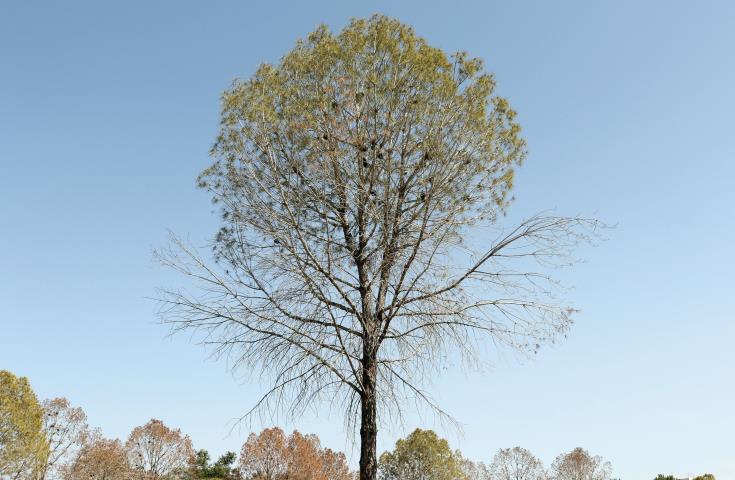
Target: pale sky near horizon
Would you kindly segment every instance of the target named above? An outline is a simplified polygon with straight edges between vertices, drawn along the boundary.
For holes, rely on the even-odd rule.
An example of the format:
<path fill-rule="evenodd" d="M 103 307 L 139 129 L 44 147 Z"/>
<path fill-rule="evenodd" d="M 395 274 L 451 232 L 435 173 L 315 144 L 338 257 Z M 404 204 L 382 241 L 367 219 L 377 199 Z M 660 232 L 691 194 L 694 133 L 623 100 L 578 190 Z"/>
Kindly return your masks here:
<path fill-rule="evenodd" d="M 262 391 L 262 385 L 234 380 L 224 363 L 211 360 L 184 335 L 171 338 L 155 318 L 154 290 L 176 280 L 152 261 L 152 249 L 165 245 L 168 229 L 203 245 L 217 227 L 207 195 L 195 188 L 195 176 L 209 163 L 208 150 L 216 134 L 220 93 L 237 77 L 248 77 L 262 61 L 274 62 L 320 22 L 338 31 L 351 17 L 383 12 L 409 24 L 432 44 L 450 51 L 465 50 L 484 59 L 519 116 L 531 154 L 520 171 L 508 222 L 548 208 L 563 214 L 593 214 L 616 226 L 602 245 L 580 252 L 587 262 L 561 274 L 575 288 L 570 296 L 581 311 L 568 339 L 544 350 L 531 362 L 501 351 L 492 371 L 477 375 L 445 371 L 430 391 L 464 426 L 462 434 L 443 428 L 428 416 L 409 414 L 405 425 L 381 431 L 379 446 L 382 451 L 416 427 L 435 428 L 470 459 L 489 462 L 498 447 L 525 446 L 549 465 L 557 454 L 581 446 L 613 463 L 614 475 L 625 480 L 652 479 L 658 472 L 685 476 L 711 472 L 720 480 L 735 480 L 735 296 L 732 285 L 735 197 L 735 3 L 723 1 L 511 2 L 260 2 L 126 1 L 4 2 L 0 3 L 0 368 L 28 377 L 40 397 L 65 396 L 88 412 L 90 424 L 124 440 L 131 429 L 155 416 L 189 434 L 196 445 L 215 454 L 239 449 L 249 429 L 230 433 L 229 422 L 246 411 Z M 323 410 L 283 427 L 318 434 L 327 446 L 349 450 L 340 415 Z"/>

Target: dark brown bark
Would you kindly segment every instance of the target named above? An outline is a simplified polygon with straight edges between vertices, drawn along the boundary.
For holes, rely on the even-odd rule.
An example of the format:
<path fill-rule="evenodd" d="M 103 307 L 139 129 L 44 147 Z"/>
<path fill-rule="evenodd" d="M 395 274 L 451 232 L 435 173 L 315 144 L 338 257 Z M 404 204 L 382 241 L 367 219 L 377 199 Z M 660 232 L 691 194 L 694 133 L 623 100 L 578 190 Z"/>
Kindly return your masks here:
<path fill-rule="evenodd" d="M 363 390 L 361 396 L 361 421 L 360 434 L 361 440 L 360 469 L 359 480 L 376 480 L 378 467 L 377 456 L 377 403 L 376 378 L 377 368 L 376 355 L 372 352 L 370 348 L 366 348 L 363 359 L 363 369 L 362 374 Z"/>

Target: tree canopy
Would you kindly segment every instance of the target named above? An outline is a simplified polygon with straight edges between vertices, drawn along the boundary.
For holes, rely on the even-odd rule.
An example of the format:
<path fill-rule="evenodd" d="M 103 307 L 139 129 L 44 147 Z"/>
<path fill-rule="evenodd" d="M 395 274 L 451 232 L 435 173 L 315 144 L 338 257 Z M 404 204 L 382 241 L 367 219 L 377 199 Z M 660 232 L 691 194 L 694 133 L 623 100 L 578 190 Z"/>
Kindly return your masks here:
<path fill-rule="evenodd" d="M 406 438 L 398 440 L 393 451 L 383 453 L 380 458 L 379 480 L 463 480 L 465 476 L 462 455 L 457 451 L 452 451 L 446 439 L 440 438 L 434 431 L 417 429 Z"/>
<path fill-rule="evenodd" d="M 43 428 L 49 447 L 49 454 L 36 480 L 58 478 L 65 466 L 70 464 L 87 442 L 90 434 L 86 415 L 81 407 L 73 407 L 67 398 L 61 397 L 42 401 L 42 406 L 44 413 Z"/>
<path fill-rule="evenodd" d="M 125 444 L 129 463 L 134 470 L 140 474 L 147 480 L 153 480 L 166 479 L 175 476 L 181 477 L 196 457 L 190 438 L 178 429 L 170 428 L 161 421 L 156 419 L 151 419 L 147 424 L 134 428 Z"/>
<path fill-rule="evenodd" d="M 43 430 L 43 424 L 44 412 L 27 378 L 23 377 L 18 377 L 6 370 L 0 370 L 0 478 L 21 479 L 30 478 L 43 469 L 49 455 L 49 445 Z"/>
<path fill-rule="evenodd" d="M 128 462 L 127 452 L 120 440 L 103 438 L 99 435 L 95 435 L 83 446 L 71 464 L 62 469 L 64 480 L 129 480 L 140 473 L 133 470 Z"/>
<path fill-rule="evenodd" d="M 265 429 L 259 434 L 251 434 L 243 446 L 240 458 L 240 470 L 245 478 L 249 480 L 353 480 L 353 475 L 348 466 L 345 455 L 322 446 L 317 436 L 313 435 L 304 435 L 296 431 L 287 436 L 279 427 Z"/>
<path fill-rule="evenodd" d="M 189 474 L 186 478 L 197 479 L 228 480 L 235 480 L 240 478 L 239 471 L 236 466 L 237 454 L 233 452 L 227 452 L 219 457 L 215 462 L 210 463 L 210 456 L 207 450 L 197 450 L 193 463 L 190 468 Z"/>
<path fill-rule="evenodd" d="M 567 453 L 561 454 L 554 460 L 551 466 L 551 475 L 554 480 L 609 480 L 611 473 L 611 465 L 599 456 L 594 456 L 580 446 Z"/>
<path fill-rule="evenodd" d="M 490 469 L 493 480 L 545 480 L 546 476 L 546 472 L 541 461 L 537 458 L 529 451 L 521 447 L 499 449 L 494 456 Z"/>

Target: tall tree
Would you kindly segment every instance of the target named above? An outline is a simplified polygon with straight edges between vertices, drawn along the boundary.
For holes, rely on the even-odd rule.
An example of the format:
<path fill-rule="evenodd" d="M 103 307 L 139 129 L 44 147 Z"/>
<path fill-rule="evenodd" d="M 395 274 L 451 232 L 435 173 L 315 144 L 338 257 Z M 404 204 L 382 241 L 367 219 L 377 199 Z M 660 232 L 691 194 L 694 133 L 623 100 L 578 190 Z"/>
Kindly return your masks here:
<path fill-rule="evenodd" d="M 551 469 L 551 475 L 554 480 L 610 480 L 611 466 L 609 462 L 605 461 L 599 456 L 592 456 L 584 449 L 579 447 L 567 453 L 559 455 L 552 464 Z"/>
<path fill-rule="evenodd" d="M 493 480 L 544 480 L 546 476 L 545 470 L 542 462 L 538 459 L 529 451 L 520 447 L 501 449 L 495 454 L 492 462 L 490 468 Z"/>
<path fill-rule="evenodd" d="M 147 480 L 156 480 L 164 478 L 176 478 L 182 476 L 194 459 L 195 455 L 191 440 L 178 429 L 170 429 L 161 420 L 153 419 L 146 424 L 135 428 L 131 433 L 125 445 L 129 462 L 136 472 L 143 478 Z"/>
<path fill-rule="evenodd" d="M 451 450 L 447 440 L 438 437 L 436 433 L 430 430 L 417 429 L 406 438 L 398 440 L 393 451 L 383 453 L 380 458 L 380 464 L 379 475 L 381 480 L 464 480 L 463 459 L 460 453 Z"/>
<path fill-rule="evenodd" d="M 37 480 L 59 478 L 64 467 L 72 463 L 80 450 L 88 440 L 90 434 L 86 415 L 81 407 L 72 407 L 68 399 L 62 397 L 43 401 L 42 406 L 44 413 L 43 428 L 49 447 L 49 455 L 39 475 Z"/>
<path fill-rule="evenodd" d="M 132 470 L 128 462 L 127 453 L 121 442 L 117 439 L 112 440 L 104 438 L 100 434 L 95 434 L 84 444 L 71 464 L 64 466 L 61 470 L 64 480 L 129 480 L 135 477 L 136 472 Z"/>
<path fill-rule="evenodd" d="M 29 480 L 34 478 L 42 469 L 48 458 L 48 443 L 43 431 L 43 410 L 27 378 L 23 377 L 18 377 L 6 370 L 0 370 L 0 478 L 14 480 Z"/>
<path fill-rule="evenodd" d="M 410 27 L 381 15 L 352 21 L 338 36 L 321 26 L 274 65 L 263 64 L 250 80 L 236 82 L 223 96 L 221 130 L 212 152 L 215 161 L 198 179 L 221 207 L 222 227 L 213 241 L 214 264 L 176 238 L 169 250 L 158 253 L 162 262 L 190 277 L 202 287 L 201 294 L 172 290 L 162 292 L 162 317 L 173 329 L 203 331 L 206 343 L 222 355 L 233 355 L 233 365 L 272 378 L 272 384 L 255 407 L 282 409 L 296 416 L 316 401 L 327 400 L 341 408 L 360 434 L 360 475 L 362 480 L 375 480 L 377 469 L 376 444 L 379 420 L 401 412 L 406 399 L 418 398 L 443 414 L 423 386 L 454 349 L 469 360 L 485 340 L 530 354 L 568 329 L 572 310 L 549 295 L 555 283 L 532 263 L 555 264 L 594 229 L 595 222 L 577 218 L 538 216 L 504 229 L 499 223 L 511 199 L 514 170 L 525 157 L 525 144 L 508 101 L 494 94 L 495 82 L 479 60 L 464 53 L 449 55 L 418 37 Z M 464 239 L 477 228 L 473 243 Z"/>

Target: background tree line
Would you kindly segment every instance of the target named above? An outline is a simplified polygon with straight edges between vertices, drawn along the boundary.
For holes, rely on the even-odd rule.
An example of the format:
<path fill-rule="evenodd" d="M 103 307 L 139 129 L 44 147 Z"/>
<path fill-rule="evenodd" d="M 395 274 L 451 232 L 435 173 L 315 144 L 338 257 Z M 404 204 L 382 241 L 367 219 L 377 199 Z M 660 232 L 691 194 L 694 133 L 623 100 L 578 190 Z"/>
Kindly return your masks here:
<path fill-rule="evenodd" d="M 350 469 L 345 454 L 322 446 L 317 436 L 294 432 L 289 435 L 276 426 L 248 436 L 239 453 L 228 452 L 213 461 L 206 449 L 195 450 L 189 436 L 155 419 L 133 429 L 125 441 L 106 438 L 97 430 L 89 427 L 83 408 L 73 406 L 65 397 L 39 401 L 26 378 L 20 378 L 7 371 L 0 371 L 0 480 L 184 480 L 207 479 L 234 480 L 354 480 L 358 473 Z M 433 431 L 417 429 L 404 439 L 397 440 L 393 451 L 384 452 L 379 458 L 378 475 L 380 480 L 611 480 L 611 463 L 580 448 L 558 455 L 548 469 L 529 450 L 519 447 L 499 449 L 488 464 L 469 460 Z M 678 480 L 673 475 L 660 475 L 654 480 Z M 715 480 L 714 476 L 705 474 L 693 480 Z"/>
<path fill-rule="evenodd" d="M 91 428 L 81 407 L 75 407 L 65 397 L 39 401 L 26 378 L 20 378 L 7 371 L 0 371 L 0 480 L 192 480 L 196 479 L 251 480 L 352 480 L 354 476 L 343 453 L 322 447 L 317 436 L 300 434 L 297 430 L 288 436 L 279 428 L 266 429 L 258 435 L 252 434 L 243 445 L 239 456 L 233 452 L 227 452 L 214 462 L 206 450 L 195 450 L 190 437 L 177 428 L 171 428 L 156 418 L 133 429 L 125 441 L 105 438 L 98 429 Z"/>

